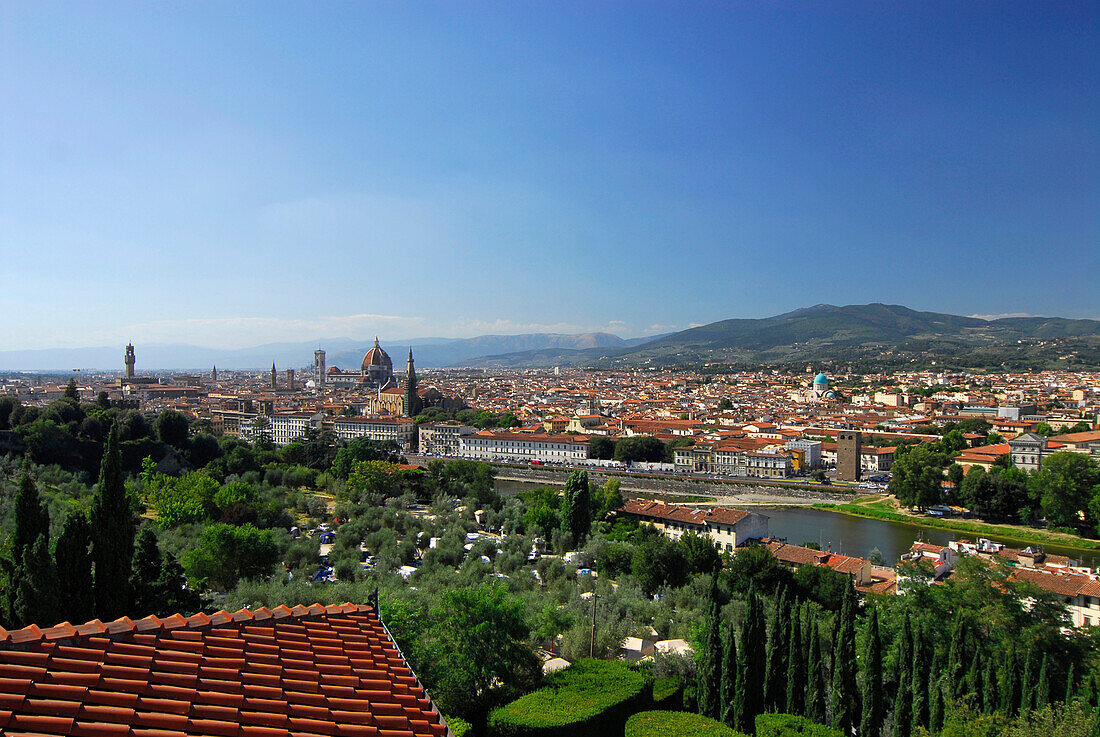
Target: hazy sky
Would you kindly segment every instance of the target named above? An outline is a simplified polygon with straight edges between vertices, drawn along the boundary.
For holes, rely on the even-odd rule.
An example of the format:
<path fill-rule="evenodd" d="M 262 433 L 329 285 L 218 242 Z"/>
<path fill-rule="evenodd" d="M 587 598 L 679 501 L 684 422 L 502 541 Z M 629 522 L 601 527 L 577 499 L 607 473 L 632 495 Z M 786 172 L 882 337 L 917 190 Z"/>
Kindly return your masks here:
<path fill-rule="evenodd" d="M 534 2 L 256 3 L 45 3 L 0 3 L 0 350 L 174 340 L 229 347 L 334 336 L 395 338 L 499 332 L 609 330 L 629 337 L 732 317 L 762 317 L 817 303 L 886 302 L 961 314 L 1025 313 L 1100 318 L 1100 4 L 1043 2 L 693 3 Z"/>

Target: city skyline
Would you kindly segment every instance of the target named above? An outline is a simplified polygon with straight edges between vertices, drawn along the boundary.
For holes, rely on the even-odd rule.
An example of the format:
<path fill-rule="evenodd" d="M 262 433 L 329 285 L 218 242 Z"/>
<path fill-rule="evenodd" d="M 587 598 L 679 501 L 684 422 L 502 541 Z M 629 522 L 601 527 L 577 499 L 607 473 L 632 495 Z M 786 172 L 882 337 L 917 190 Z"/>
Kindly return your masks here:
<path fill-rule="evenodd" d="M 612 4 L 596 7 L 377 3 L 270 11 L 262 5 L 172 7 L 9 5 L 0 28 L 0 98 L 7 100 L 0 137 L 0 245 L 9 279 L 0 294 L 0 350 L 174 341 L 224 347 L 331 336 L 467 337 L 498 333 L 606 331 L 630 338 L 736 317 L 764 317 L 819 303 L 883 302 L 964 315 L 1029 314 L 1097 318 L 1100 132 L 1095 6 L 1079 3 L 1005 5 L 935 3 L 887 9 L 862 4 L 787 6 Z"/>

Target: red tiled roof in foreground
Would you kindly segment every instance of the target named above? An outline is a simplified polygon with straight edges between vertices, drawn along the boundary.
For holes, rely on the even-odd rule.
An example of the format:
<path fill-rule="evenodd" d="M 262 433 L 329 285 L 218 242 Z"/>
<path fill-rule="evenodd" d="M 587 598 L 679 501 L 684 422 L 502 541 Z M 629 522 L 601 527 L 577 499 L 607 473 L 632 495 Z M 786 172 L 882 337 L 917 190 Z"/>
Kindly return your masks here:
<path fill-rule="evenodd" d="M 0 733 L 7 736 L 140 737 L 184 737 L 215 735 L 230 737 L 305 737 L 324 736 L 383 737 L 444 736 L 448 730 L 371 607 L 351 604 L 325 606 L 314 605 L 196 615 L 103 622 L 97 620 L 75 627 L 67 623 L 46 629 L 31 626 L 17 631 L 0 630 Z"/>

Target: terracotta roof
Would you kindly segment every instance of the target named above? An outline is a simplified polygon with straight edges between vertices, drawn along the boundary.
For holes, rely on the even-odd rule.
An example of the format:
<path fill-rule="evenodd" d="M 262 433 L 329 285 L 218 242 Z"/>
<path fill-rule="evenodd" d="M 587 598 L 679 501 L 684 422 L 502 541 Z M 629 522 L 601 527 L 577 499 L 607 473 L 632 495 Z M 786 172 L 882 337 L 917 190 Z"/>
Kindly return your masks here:
<path fill-rule="evenodd" d="M 747 511 L 723 507 L 718 507 L 706 509 L 692 509 L 684 506 L 672 505 L 645 499 L 627 499 L 621 511 L 626 513 L 654 519 L 667 520 L 699 525 L 710 524 L 735 524 L 749 515 Z"/>
<path fill-rule="evenodd" d="M 193 735 L 223 735 L 227 737 L 278 737 L 332 735 L 382 737 L 443 736 L 448 730 L 371 606 L 351 605 L 314 605 L 196 615 L 93 621 L 76 627 L 67 623 L 43 629 L 33 625 L 17 631 L 0 630 L 0 734 L 153 737 L 187 737 Z"/>

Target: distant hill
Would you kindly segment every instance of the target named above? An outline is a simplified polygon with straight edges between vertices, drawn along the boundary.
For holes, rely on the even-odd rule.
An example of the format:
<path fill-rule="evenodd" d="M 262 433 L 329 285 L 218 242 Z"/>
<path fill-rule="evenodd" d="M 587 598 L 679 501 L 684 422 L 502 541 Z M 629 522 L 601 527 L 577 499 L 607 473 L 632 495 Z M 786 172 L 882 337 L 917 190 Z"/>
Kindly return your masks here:
<path fill-rule="evenodd" d="M 589 349 L 554 352 L 545 350 L 490 356 L 472 361 L 472 365 L 490 367 L 577 365 L 605 367 L 697 365 L 701 363 L 720 363 L 741 366 L 829 363 L 867 369 L 929 366 L 933 365 L 984 368 L 1002 367 L 1014 370 L 1033 368 L 1095 368 L 1100 366 L 1100 321 L 1037 317 L 990 320 L 939 313 L 915 311 L 904 306 L 877 304 L 840 306 L 822 304 L 767 318 L 725 320 L 662 336 L 634 347 Z"/>
<path fill-rule="evenodd" d="M 222 369 L 265 369 L 275 362 L 278 369 L 307 367 L 312 365 L 314 349 L 325 348 L 327 365 L 350 369 L 357 368 L 374 341 L 345 338 L 324 338 L 309 342 L 275 343 L 240 349 L 211 348 L 186 344 L 136 344 L 137 371 L 170 370 L 208 371 L 215 364 Z M 554 334 L 495 335 L 463 339 L 433 337 L 381 342 L 382 346 L 390 355 L 396 369 L 403 370 L 409 346 L 413 348 L 417 366 L 423 368 L 448 366 L 481 356 L 539 349 L 574 350 L 602 347 L 630 347 L 651 338 L 625 340 L 612 334 L 595 332 L 572 335 Z M 72 369 L 104 370 L 123 369 L 124 345 L 65 349 L 19 350 L 0 351 L 0 371 L 68 371 Z"/>
<path fill-rule="evenodd" d="M 452 339 L 435 343 L 424 341 L 419 345 L 396 341 L 382 341 L 381 345 L 391 357 L 396 368 L 404 366 L 408 348 L 413 346 L 416 365 L 425 368 L 465 365 L 467 361 L 485 356 L 531 351 L 570 351 L 608 347 L 628 347 L 637 343 L 608 333 L 595 332 L 578 334 L 539 333 L 512 335 L 490 335 L 464 339 Z M 353 349 L 326 355 L 327 365 L 340 367 L 346 370 L 359 366 L 363 356 L 371 345 L 365 343 Z"/>

